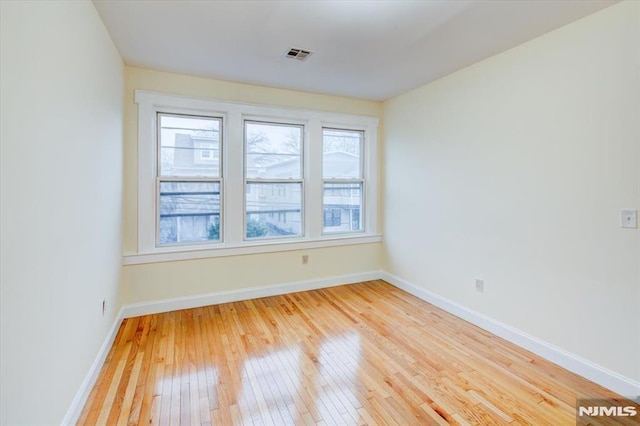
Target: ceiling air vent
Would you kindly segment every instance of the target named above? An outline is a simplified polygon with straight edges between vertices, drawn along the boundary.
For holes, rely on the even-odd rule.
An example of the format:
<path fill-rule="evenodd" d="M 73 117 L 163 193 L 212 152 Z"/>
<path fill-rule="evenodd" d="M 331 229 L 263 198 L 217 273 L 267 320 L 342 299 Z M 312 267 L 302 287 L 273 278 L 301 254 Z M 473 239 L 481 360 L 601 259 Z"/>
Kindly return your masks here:
<path fill-rule="evenodd" d="M 286 58 L 295 59 L 301 61 L 302 61 L 308 58 L 313 52 L 306 50 L 298 48 L 293 48 L 293 47 L 289 49 L 289 50 L 285 55 Z"/>

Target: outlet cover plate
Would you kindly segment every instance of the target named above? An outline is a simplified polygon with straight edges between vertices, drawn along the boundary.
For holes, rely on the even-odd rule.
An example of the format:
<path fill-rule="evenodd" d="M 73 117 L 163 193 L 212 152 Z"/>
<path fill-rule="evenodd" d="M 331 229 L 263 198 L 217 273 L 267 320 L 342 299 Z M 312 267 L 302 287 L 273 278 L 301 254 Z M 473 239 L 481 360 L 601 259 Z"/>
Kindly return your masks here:
<path fill-rule="evenodd" d="M 637 228 L 637 210 L 631 209 L 621 209 L 620 226 L 623 228 L 629 228 L 633 229 Z"/>

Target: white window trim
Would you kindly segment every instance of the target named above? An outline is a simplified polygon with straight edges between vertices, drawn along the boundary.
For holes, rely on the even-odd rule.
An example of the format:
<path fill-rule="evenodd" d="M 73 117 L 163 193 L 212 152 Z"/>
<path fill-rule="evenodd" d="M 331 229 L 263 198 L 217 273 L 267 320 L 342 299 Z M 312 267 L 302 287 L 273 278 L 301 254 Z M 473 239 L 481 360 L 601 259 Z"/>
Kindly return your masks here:
<path fill-rule="evenodd" d="M 161 154 L 158 149 L 161 148 L 161 141 L 158 141 L 158 136 L 162 127 L 158 121 L 158 117 L 164 115 L 205 117 L 205 114 L 198 114 L 197 116 L 191 113 L 187 114 L 178 114 L 162 112 L 160 114 L 156 113 L 155 118 L 156 129 L 154 143 L 154 153 L 155 159 L 154 168 L 156 175 L 156 194 L 154 195 L 155 205 L 155 235 L 154 242 L 159 247 L 168 247 L 172 246 L 181 247 L 185 245 L 192 245 L 211 244 L 198 241 L 180 243 L 171 243 L 159 244 L 158 242 L 160 235 L 160 202 L 159 198 L 160 190 L 160 186 L 162 182 L 196 182 L 201 183 L 206 182 L 219 184 L 220 202 L 222 203 L 224 198 L 223 165 L 219 163 L 220 169 L 217 176 L 181 176 L 163 175 L 160 168 Z M 222 150 L 222 141 L 224 130 L 224 120 L 220 116 L 207 115 L 206 118 L 220 120 L 220 127 L 222 132 L 219 137 L 218 150 Z M 219 221 L 222 219 L 222 209 L 220 212 Z M 220 239 L 222 240 L 223 236 L 221 232 Z"/>
<path fill-rule="evenodd" d="M 124 254 L 124 264 L 135 264 L 270 252 L 380 242 L 383 238 L 378 232 L 377 212 L 378 208 L 377 143 L 378 118 L 369 116 L 240 103 L 143 91 L 135 91 L 135 101 L 138 105 L 138 243 L 137 252 Z M 191 245 L 156 246 L 156 182 L 157 142 L 156 121 L 158 112 L 181 113 L 222 117 L 222 172 L 224 187 L 222 191 L 222 226 L 221 233 L 225 241 Z M 303 236 L 281 240 L 244 240 L 244 163 L 243 152 L 244 148 L 243 129 L 245 119 L 252 120 L 257 119 L 275 122 L 304 124 L 303 153 L 305 186 L 303 199 L 305 215 Z M 322 128 L 332 128 L 363 131 L 365 135 L 364 164 L 364 174 L 365 186 L 364 231 L 352 234 L 322 234 Z"/>
<path fill-rule="evenodd" d="M 368 214 L 367 208 L 367 181 L 365 172 L 367 168 L 366 166 L 366 158 L 361 155 L 360 160 L 359 169 L 360 167 L 360 176 L 353 178 L 326 178 L 323 172 L 322 186 L 323 198 L 324 196 L 324 188 L 325 184 L 339 183 L 354 184 L 360 184 L 362 188 L 361 199 L 361 209 L 360 213 L 362 222 L 366 225 L 366 218 Z M 361 234 L 365 232 L 365 226 L 362 230 L 352 231 L 341 231 L 333 232 L 324 230 L 324 218 L 323 220 L 323 235 L 327 236 L 331 236 L 353 234 Z M 366 157 L 365 143 L 366 139 L 366 135 L 363 135 L 359 148 L 361 154 L 364 153 Z M 335 130 L 354 130 L 352 129 L 332 129 L 326 126 L 322 128 L 323 134 L 323 144 L 324 142 L 324 130 L 328 129 Z M 323 201 L 323 213 L 324 211 L 324 199 Z M 349 221 L 353 220 L 350 216 Z"/>
<path fill-rule="evenodd" d="M 306 177 L 306 163 L 304 154 L 306 145 L 305 122 L 292 122 L 295 120 L 288 120 L 291 122 L 286 122 L 280 121 L 276 122 L 250 118 L 245 115 L 242 122 L 243 130 L 243 194 L 245 197 L 243 207 L 243 240 L 245 244 L 260 241 L 265 241 L 288 240 L 305 237 L 306 209 L 305 211 Z M 264 123 L 268 124 L 300 127 L 302 131 L 302 139 L 300 165 L 301 174 L 299 178 L 291 179 L 263 178 L 256 177 L 250 178 L 247 175 L 246 161 L 247 151 L 246 129 L 247 123 Z M 290 184 L 300 184 L 301 192 L 301 235 L 291 237 L 287 236 L 279 237 L 253 238 L 246 238 L 247 225 L 246 220 L 246 189 L 249 184 L 261 184 L 259 183 L 272 184 L 277 183 Z"/>

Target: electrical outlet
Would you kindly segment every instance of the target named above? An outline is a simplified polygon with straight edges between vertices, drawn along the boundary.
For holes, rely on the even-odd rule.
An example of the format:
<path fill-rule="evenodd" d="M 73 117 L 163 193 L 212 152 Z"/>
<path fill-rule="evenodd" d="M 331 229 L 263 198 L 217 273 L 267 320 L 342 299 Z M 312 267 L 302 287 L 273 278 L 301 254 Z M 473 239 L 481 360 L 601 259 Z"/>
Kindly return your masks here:
<path fill-rule="evenodd" d="M 479 292 L 483 293 L 484 291 L 484 281 L 480 279 L 475 279 L 475 288 L 477 292 Z"/>
<path fill-rule="evenodd" d="M 106 299 L 107 298 L 103 299 L 102 304 L 102 314 L 104 317 L 106 310 Z"/>
<path fill-rule="evenodd" d="M 304 265 L 308 264 L 309 260 L 309 256 L 307 255 L 302 255 L 302 264 Z"/>
<path fill-rule="evenodd" d="M 633 209 L 623 209 L 621 211 L 620 226 L 623 228 L 628 228 L 635 229 L 637 226 L 637 211 Z"/>

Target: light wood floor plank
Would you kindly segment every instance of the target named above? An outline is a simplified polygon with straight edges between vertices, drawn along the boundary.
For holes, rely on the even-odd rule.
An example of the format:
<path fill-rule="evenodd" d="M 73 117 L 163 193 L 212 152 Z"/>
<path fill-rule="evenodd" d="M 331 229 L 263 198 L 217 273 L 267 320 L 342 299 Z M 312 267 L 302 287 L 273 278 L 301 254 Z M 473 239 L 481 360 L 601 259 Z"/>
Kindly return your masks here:
<path fill-rule="evenodd" d="M 98 380 L 87 401 L 78 423 L 84 425 L 140 424 L 181 425 L 333 425 L 340 424 L 363 425 L 448 425 L 565 425 L 575 424 L 576 398 L 617 398 L 617 395 L 379 280 L 357 284 L 127 319 L 122 323 Z"/>

